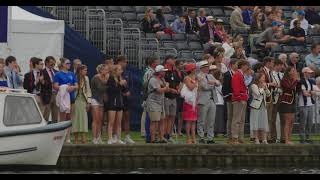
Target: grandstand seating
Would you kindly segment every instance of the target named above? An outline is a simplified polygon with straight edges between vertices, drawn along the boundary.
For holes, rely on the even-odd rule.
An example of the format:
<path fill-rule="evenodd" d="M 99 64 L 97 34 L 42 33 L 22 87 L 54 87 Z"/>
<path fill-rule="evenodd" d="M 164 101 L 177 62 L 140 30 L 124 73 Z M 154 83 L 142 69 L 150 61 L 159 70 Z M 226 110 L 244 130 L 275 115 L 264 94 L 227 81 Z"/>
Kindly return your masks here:
<path fill-rule="evenodd" d="M 147 6 L 72 6 L 72 8 L 64 6 L 54 6 L 57 8 L 54 12 L 58 19 L 63 19 L 77 31 L 86 36 L 86 10 L 95 8 L 104 10 L 107 18 L 119 18 L 123 20 L 122 28 L 141 28 L 140 23 L 144 16 Z M 209 48 L 208 44 L 201 45 L 198 36 L 194 34 L 176 34 L 174 35 L 164 34 L 160 36 L 159 41 L 151 43 L 146 50 L 139 55 L 141 58 L 151 53 L 150 50 L 157 50 L 161 57 L 165 57 L 163 53 L 168 53 L 175 54 L 183 58 L 189 58 L 197 60 L 201 60 L 204 50 Z M 320 43 L 320 33 L 311 29 L 308 32 L 309 35 L 306 39 L 306 47 L 296 46 L 282 45 L 275 47 L 271 50 L 272 55 L 276 55 L 282 52 L 288 53 L 293 52 L 298 52 L 303 58 L 308 53 L 311 43 Z M 189 8 L 199 9 L 200 8 L 205 8 L 207 15 L 211 15 L 224 21 L 224 25 L 227 32 L 233 34 L 230 30 L 229 18 L 232 12 L 230 8 L 219 6 L 205 6 L 207 7 L 199 6 L 183 6 L 184 12 Z M 107 26 L 107 49 L 116 52 L 121 52 L 119 41 L 121 41 L 121 35 L 113 33 L 121 33 L 121 31 L 113 29 L 109 31 Z M 101 38 L 101 30 L 103 31 L 102 23 L 92 23 L 94 24 L 89 26 L 89 40 L 94 41 L 99 41 L 96 39 Z M 253 46 L 255 37 L 251 40 L 248 33 L 243 33 L 241 34 L 244 38 L 244 46 L 249 48 L 245 49 L 254 56 L 259 50 Z M 293 9 L 292 6 L 281 6 L 285 18 L 290 22 Z M 169 11 L 164 14 L 170 24 L 177 18 L 176 14 Z M 156 38 L 155 33 L 149 33 L 145 34 L 141 31 L 141 38 L 149 38 L 153 39 Z M 125 51 L 134 51 L 132 47 L 138 43 L 136 42 L 131 42 L 128 41 L 124 47 L 130 49 Z M 156 10 L 159 6 L 151 6 Z"/>

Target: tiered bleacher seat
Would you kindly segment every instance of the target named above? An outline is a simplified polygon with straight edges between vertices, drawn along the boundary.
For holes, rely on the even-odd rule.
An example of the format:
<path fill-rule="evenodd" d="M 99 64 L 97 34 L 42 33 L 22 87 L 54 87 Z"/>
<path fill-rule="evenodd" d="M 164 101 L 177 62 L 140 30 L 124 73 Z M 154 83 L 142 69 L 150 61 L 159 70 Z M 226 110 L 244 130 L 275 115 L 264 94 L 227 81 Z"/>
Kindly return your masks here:
<path fill-rule="evenodd" d="M 174 42 L 170 41 L 166 42 L 164 42 L 162 43 L 162 47 L 167 48 L 176 48 L 176 44 Z"/>
<path fill-rule="evenodd" d="M 131 13 L 135 12 L 135 10 L 132 6 L 120 6 L 121 12 L 125 13 L 126 12 L 133 12 Z"/>
<path fill-rule="evenodd" d="M 111 12 L 121 12 L 121 8 L 120 7 L 122 6 L 106 6 L 108 7 L 108 11 Z"/>
<path fill-rule="evenodd" d="M 137 20 L 136 13 L 130 12 L 125 13 L 123 14 L 123 18 L 127 21 L 136 21 Z M 127 23 L 131 24 L 131 22 L 129 22 Z"/>
<path fill-rule="evenodd" d="M 184 34 L 174 34 L 172 37 L 173 40 L 176 41 L 186 41 L 187 39 L 186 40 L 186 35 Z"/>
<path fill-rule="evenodd" d="M 194 41 L 198 42 L 199 40 L 199 36 L 195 34 L 187 34 L 187 39 L 190 43 L 190 41 Z"/>
<path fill-rule="evenodd" d="M 160 37 L 160 41 L 167 41 L 172 40 L 172 38 L 170 34 L 161 34 Z"/>
<path fill-rule="evenodd" d="M 201 61 L 203 56 L 203 51 L 193 51 L 193 55 L 195 60 L 197 61 Z"/>
<path fill-rule="evenodd" d="M 144 6 L 135 6 L 135 12 L 138 13 L 145 13 L 146 9 L 146 7 Z"/>
<path fill-rule="evenodd" d="M 178 51 L 185 50 L 189 50 L 189 46 L 188 46 L 187 42 L 177 42 L 176 44 L 176 48 Z"/>
<path fill-rule="evenodd" d="M 111 18 L 118 18 L 123 19 L 123 13 L 121 12 L 111 12 L 110 17 Z"/>
<path fill-rule="evenodd" d="M 199 50 L 203 50 L 203 48 L 200 42 L 189 42 L 189 49 L 193 51 Z"/>
<path fill-rule="evenodd" d="M 191 51 L 183 50 L 185 51 L 180 51 L 179 56 L 180 58 L 193 59 L 194 57 Z"/>
<path fill-rule="evenodd" d="M 142 21 L 143 17 L 144 19 L 145 14 L 143 14 L 139 13 L 138 15 L 137 13 L 137 19 L 138 21 Z"/>

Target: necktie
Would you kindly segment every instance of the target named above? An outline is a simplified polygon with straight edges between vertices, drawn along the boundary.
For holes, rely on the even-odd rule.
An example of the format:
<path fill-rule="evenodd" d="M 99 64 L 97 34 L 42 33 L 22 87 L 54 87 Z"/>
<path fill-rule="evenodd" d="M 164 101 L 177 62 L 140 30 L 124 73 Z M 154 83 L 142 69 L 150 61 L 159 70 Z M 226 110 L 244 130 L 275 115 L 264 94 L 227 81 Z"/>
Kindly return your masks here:
<path fill-rule="evenodd" d="M 13 75 L 13 71 L 11 69 L 11 80 L 12 88 L 15 89 Z"/>
<path fill-rule="evenodd" d="M 52 70 L 53 69 L 49 69 L 51 76 L 51 81 L 53 81 L 54 74 Z"/>

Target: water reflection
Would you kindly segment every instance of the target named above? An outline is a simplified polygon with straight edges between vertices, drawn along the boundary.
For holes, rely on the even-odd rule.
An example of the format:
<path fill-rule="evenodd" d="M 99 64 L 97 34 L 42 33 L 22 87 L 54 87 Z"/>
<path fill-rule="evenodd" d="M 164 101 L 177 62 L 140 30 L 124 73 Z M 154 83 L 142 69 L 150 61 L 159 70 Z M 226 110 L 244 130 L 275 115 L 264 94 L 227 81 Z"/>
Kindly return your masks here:
<path fill-rule="evenodd" d="M 251 168 L 229 169 L 223 169 L 219 168 L 215 169 L 202 168 L 190 169 L 151 169 L 137 168 L 139 169 L 130 170 L 116 169 L 94 170 L 90 171 L 84 170 L 69 170 L 63 171 L 63 170 L 29 171 L 1 171 L 0 174 L 21 174 L 19 173 L 26 174 L 320 174 L 320 169 L 304 168 L 306 169 L 294 168 L 275 169 L 269 168 L 255 168 L 249 169 Z"/>

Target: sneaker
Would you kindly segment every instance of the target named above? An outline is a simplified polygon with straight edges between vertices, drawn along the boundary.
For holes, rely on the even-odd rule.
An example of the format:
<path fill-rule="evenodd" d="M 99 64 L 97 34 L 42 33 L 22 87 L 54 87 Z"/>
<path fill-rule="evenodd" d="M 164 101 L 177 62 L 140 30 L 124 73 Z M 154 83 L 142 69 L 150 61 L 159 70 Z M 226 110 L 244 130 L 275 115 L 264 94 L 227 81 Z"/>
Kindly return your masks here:
<path fill-rule="evenodd" d="M 119 140 L 117 140 L 116 144 L 125 144 L 127 143 L 123 142 L 120 138 Z"/>
<path fill-rule="evenodd" d="M 268 144 L 267 140 L 263 140 L 262 144 Z"/>
<path fill-rule="evenodd" d="M 244 140 L 240 139 L 238 139 L 238 142 L 241 144 L 245 144 Z"/>
<path fill-rule="evenodd" d="M 96 145 L 97 143 L 98 145 L 98 142 L 96 138 L 94 138 L 92 142 L 92 143 Z"/>
<path fill-rule="evenodd" d="M 114 135 L 111 140 L 112 140 L 113 143 L 116 143 L 118 138 L 116 137 L 118 136 Z"/>
<path fill-rule="evenodd" d="M 100 136 L 97 140 L 97 143 L 100 144 L 105 144 L 102 140 L 102 138 Z"/>
<path fill-rule="evenodd" d="M 162 144 L 168 143 L 169 142 L 164 139 L 163 139 L 158 142 Z"/>
<path fill-rule="evenodd" d="M 114 144 L 113 139 L 109 139 L 107 143 L 107 144 L 112 145 L 110 144 Z"/>
<path fill-rule="evenodd" d="M 168 139 L 168 142 L 173 143 L 173 144 L 176 143 L 174 139 L 171 137 Z"/>
<path fill-rule="evenodd" d="M 215 144 L 215 141 L 213 140 L 209 140 L 208 139 L 207 144 Z"/>
<path fill-rule="evenodd" d="M 70 139 L 65 141 L 67 144 L 71 144 L 71 140 Z"/>
<path fill-rule="evenodd" d="M 255 140 L 255 144 L 260 144 L 260 142 L 257 138 L 257 140 Z"/>
<path fill-rule="evenodd" d="M 125 143 L 130 144 L 134 144 L 135 142 L 131 139 L 130 135 L 127 135 L 125 139 Z"/>
<path fill-rule="evenodd" d="M 304 142 L 311 144 L 313 144 L 313 141 L 309 139 L 308 139 Z"/>

